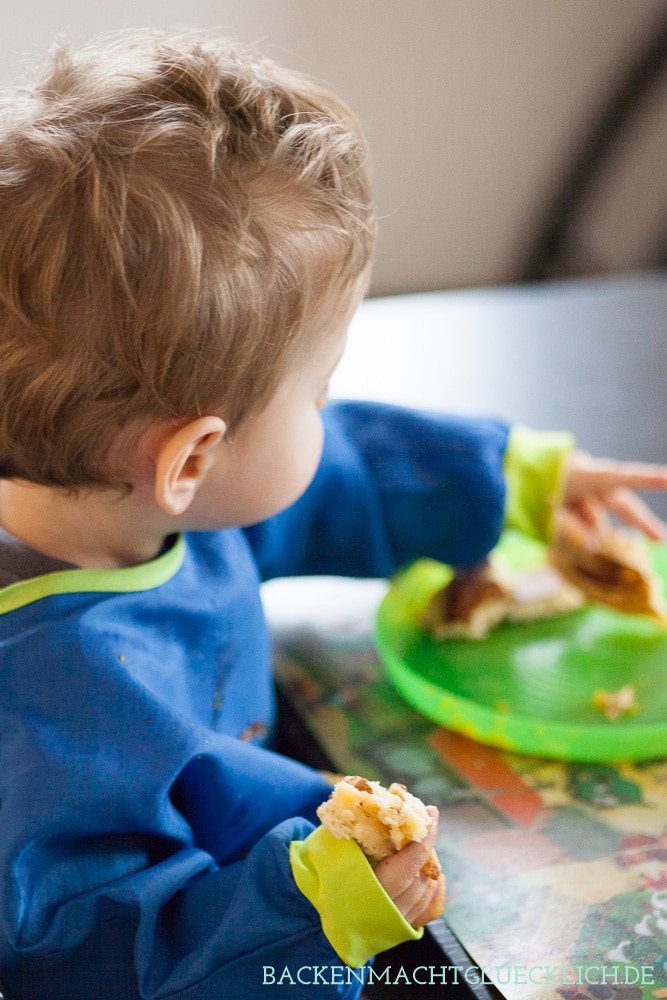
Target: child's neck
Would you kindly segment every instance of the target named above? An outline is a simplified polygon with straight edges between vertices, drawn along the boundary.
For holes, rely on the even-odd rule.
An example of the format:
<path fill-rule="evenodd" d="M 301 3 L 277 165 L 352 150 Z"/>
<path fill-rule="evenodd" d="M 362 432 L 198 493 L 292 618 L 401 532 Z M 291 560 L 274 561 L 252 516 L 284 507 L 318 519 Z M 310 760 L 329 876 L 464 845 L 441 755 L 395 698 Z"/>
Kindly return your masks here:
<path fill-rule="evenodd" d="M 44 554 L 85 568 L 110 569 L 139 564 L 158 556 L 168 532 L 159 518 L 146 518 L 146 502 L 134 493 L 121 498 L 109 491 L 84 491 L 74 494 L 34 484 L 5 480 L 0 482 L 0 526 L 32 548 Z"/>

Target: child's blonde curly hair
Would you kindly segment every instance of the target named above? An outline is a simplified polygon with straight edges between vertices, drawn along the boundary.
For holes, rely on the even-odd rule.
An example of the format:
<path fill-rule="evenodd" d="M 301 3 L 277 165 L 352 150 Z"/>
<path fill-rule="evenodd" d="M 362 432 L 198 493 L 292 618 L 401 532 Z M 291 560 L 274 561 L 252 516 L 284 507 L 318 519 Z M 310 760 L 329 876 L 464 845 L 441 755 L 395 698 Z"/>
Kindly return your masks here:
<path fill-rule="evenodd" d="M 2 105 L 0 132 L 0 476 L 67 488 L 122 485 L 123 474 L 110 457 L 126 432 L 158 422 L 220 410 L 231 428 L 267 401 L 306 334 L 319 303 L 360 276 L 372 256 L 375 226 L 366 167 L 367 153 L 356 122 L 344 104 L 310 80 L 223 42 L 141 33 L 93 44 L 77 53 L 57 52 L 50 72 L 35 89 L 11 94 Z"/>

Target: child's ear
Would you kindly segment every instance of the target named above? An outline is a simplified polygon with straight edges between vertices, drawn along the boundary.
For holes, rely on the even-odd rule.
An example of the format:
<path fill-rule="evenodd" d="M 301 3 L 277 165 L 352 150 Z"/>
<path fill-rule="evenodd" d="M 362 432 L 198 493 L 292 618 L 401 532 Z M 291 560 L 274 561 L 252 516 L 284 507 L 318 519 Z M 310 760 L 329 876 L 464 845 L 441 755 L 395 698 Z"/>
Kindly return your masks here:
<path fill-rule="evenodd" d="M 212 451 L 224 437 L 227 428 L 223 419 L 213 416 L 206 416 L 191 421 L 171 434 L 161 443 L 156 457 L 155 478 L 155 497 L 161 508 L 170 515 L 182 514 L 188 508 L 204 479 L 212 461 Z"/>

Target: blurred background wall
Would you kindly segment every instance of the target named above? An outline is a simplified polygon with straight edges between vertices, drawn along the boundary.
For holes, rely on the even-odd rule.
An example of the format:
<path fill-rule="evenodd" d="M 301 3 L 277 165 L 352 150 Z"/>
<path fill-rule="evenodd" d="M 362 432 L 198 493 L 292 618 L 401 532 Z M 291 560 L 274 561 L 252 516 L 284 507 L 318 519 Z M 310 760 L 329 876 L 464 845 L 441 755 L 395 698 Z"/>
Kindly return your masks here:
<path fill-rule="evenodd" d="M 6 0 L 0 42 L 0 85 L 7 86 L 31 77 L 31 68 L 60 33 L 77 43 L 101 31 L 141 26 L 211 28 L 258 46 L 269 55 L 322 79 L 347 99 L 360 117 L 371 146 L 381 225 L 373 293 L 380 294 L 507 282 L 529 277 L 540 221 L 615 87 L 667 22 L 667 0 L 412 0 L 148 0 L 118 0 L 97 6 L 85 0 Z M 571 229 L 578 236 L 566 262 L 544 269 L 551 273 L 607 272 L 661 264 L 667 236 L 667 70 L 657 81 L 621 133 L 612 154 L 597 171 Z"/>

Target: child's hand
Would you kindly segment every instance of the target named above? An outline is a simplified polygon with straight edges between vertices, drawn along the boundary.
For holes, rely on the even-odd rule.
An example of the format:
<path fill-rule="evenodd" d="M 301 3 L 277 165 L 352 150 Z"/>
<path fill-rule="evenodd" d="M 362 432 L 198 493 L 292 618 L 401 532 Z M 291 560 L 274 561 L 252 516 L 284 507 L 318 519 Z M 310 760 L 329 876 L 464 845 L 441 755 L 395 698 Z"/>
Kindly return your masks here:
<path fill-rule="evenodd" d="M 433 868 L 429 861 L 437 835 L 438 819 L 438 810 L 430 805 L 427 809 L 434 821 L 428 834 L 422 842 L 409 844 L 396 853 L 378 863 L 374 869 L 375 874 L 386 892 L 407 922 L 417 929 L 441 915 L 445 900 L 445 877 L 441 874 L 435 879 L 429 870 Z"/>
<path fill-rule="evenodd" d="M 663 523 L 634 491 L 639 490 L 667 490 L 667 467 L 648 463 L 623 462 L 595 458 L 584 452 L 575 449 L 570 456 L 564 490 L 563 503 L 564 512 L 577 516 L 584 524 L 593 527 L 603 521 L 606 514 L 611 513 L 630 526 L 637 528 L 650 538 L 659 541 L 665 540 L 666 534 Z"/>

